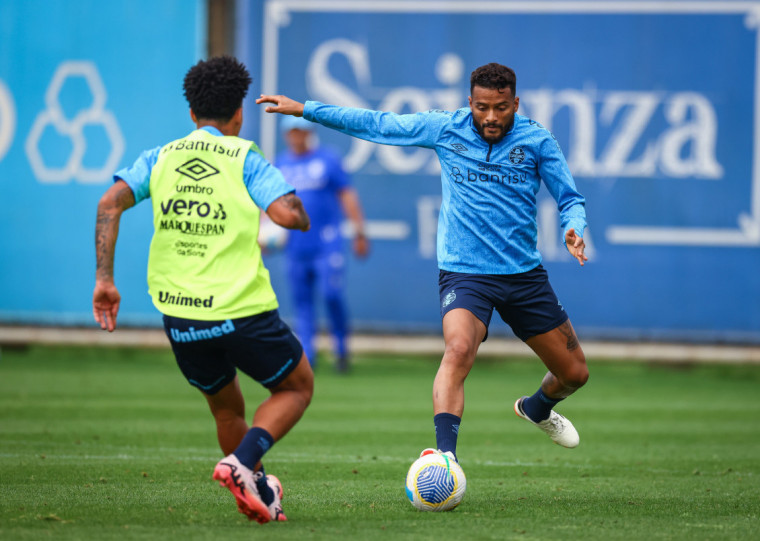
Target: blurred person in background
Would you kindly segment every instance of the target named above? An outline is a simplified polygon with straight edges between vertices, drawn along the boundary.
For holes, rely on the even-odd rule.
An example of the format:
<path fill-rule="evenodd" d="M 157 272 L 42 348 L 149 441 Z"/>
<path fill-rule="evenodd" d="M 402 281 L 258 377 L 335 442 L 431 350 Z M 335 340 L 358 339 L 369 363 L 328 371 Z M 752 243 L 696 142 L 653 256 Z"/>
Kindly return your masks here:
<path fill-rule="evenodd" d="M 301 103 L 284 96 L 262 95 L 256 103 L 270 103 L 265 112 L 298 116 L 355 137 L 381 144 L 429 148 L 435 150 L 441 165 L 442 200 L 438 228 L 439 293 L 445 351 L 433 384 L 434 425 L 438 451 L 456 459 L 456 447 L 464 404 L 464 382 L 473 365 L 480 343 L 487 339 L 490 321 L 494 310 L 539 357 L 548 370 L 535 394 L 516 399 L 514 413 L 545 432 L 555 443 L 571 449 L 579 444 L 579 435 L 571 422 L 552 408 L 585 384 L 590 374 L 579 342 L 567 314 L 550 285 L 537 245 L 537 195 L 542 181 L 557 202 L 566 248 L 581 266 L 586 260 L 583 234 L 586 227 L 585 198 L 578 192 L 559 144 L 551 133 L 535 121 L 516 113 L 519 107 L 514 70 L 494 62 L 475 69 L 471 74 L 469 106 L 453 111 L 432 110 L 413 114 L 399 114 L 328 105 L 313 101 Z"/>
<path fill-rule="evenodd" d="M 282 172 L 287 182 L 295 187 L 311 220 L 311 229 L 307 232 L 288 236 L 285 248 L 287 256 L 288 278 L 295 311 L 295 329 L 313 366 L 317 360 L 316 337 L 316 294 L 323 299 L 334 343 L 337 371 L 344 373 L 349 369 L 349 353 L 347 343 L 349 332 L 349 319 L 345 297 L 345 275 L 346 261 L 341 224 L 346 216 L 352 225 L 353 249 L 356 256 L 363 258 L 368 254 L 369 245 L 365 232 L 364 218 L 358 194 L 342 166 L 340 157 L 334 152 L 318 144 L 314 132 L 315 124 L 300 117 L 287 116 L 283 118 L 280 129 L 289 148 L 277 156 L 275 164 Z"/>
<path fill-rule="evenodd" d="M 240 512 L 261 523 L 286 520 L 281 506 L 282 486 L 276 477 L 266 474 L 261 461 L 264 454 L 296 424 L 313 398 L 313 373 L 302 346 L 278 314 L 278 305 L 257 241 L 260 208 L 281 227 L 306 231 L 311 224 L 302 204 L 280 172 L 265 160 L 255 143 L 237 137 L 243 123 L 242 103 L 252 81 L 246 68 L 234 58 L 225 56 L 198 62 L 185 74 L 184 91 L 196 129 L 183 138 L 143 152 L 134 164 L 115 173 L 114 182 L 99 201 L 96 228 L 96 282 L 93 295 L 93 315 L 103 330 L 115 330 L 120 301 L 113 274 L 115 248 L 122 212 L 147 198 L 152 200 L 154 228 L 148 263 L 148 286 L 154 305 L 163 315 L 164 326 L 178 365 L 190 384 L 201 390 L 215 419 L 219 444 L 226 457 L 217 464 L 212 477 L 232 492 Z M 251 428 L 246 422 L 244 401 L 237 374 L 238 369 L 266 387 L 272 394 L 256 409 Z"/>

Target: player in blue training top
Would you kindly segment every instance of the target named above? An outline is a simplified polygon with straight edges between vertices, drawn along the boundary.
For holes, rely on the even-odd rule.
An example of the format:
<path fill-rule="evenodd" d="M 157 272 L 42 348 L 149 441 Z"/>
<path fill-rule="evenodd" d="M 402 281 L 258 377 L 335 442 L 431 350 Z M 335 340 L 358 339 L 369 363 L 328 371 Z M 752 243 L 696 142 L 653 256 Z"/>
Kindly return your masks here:
<path fill-rule="evenodd" d="M 286 250 L 288 261 L 288 275 L 296 316 L 296 331 L 313 366 L 316 361 L 315 334 L 315 288 L 325 301 L 326 311 L 335 343 L 338 372 L 348 371 L 349 361 L 347 339 L 349 331 L 347 310 L 344 295 L 345 260 L 341 227 L 344 215 L 349 219 L 353 227 L 353 248 L 356 255 L 362 257 L 367 256 L 369 245 L 365 235 L 363 214 L 357 193 L 343 169 L 339 155 L 312 143 L 312 132 L 317 125 L 300 117 L 286 116 L 281 125 L 288 149 L 276 157 L 275 164 L 282 172 L 286 180 L 296 189 L 311 220 L 311 228 L 308 232 L 288 236 Z"/>
<path fill-rule="evenodd" d="M 437 153 L 441 166 L 442 195 L 437 242 L 441 311 L 445 350 L 433 387 L 434 422 L 438 449 L 455 457 L 457 436 L 464 406 L 464 381 L 471 369 L 480 343 L 485 340 L 493 309 L 537 354 L 549 370 L 534 395 L 519 398 L 514 405 L 516 414 L 539 427 L 557 444 L 572 448 L 579 444 L 579 434 L 567 419 L 552 410 L 554 406 L 586 383 L 589 373 L 581 347 L 567 315 L 551 287 L 537 248 L 536 196 L 542 180 L 558 204 L 565 243 L 570 253 L 582 266 L 587 259 L 584 254 L 585 200 L 578 192 L 558 143 L 550 132 L 535 121 L 517 114 L 516 77 L 512 69 L 492 62 L 471 73 L 469 107 L 452 112 L 435 110 L 406 115 L 327 105 L 311 101 L 302 104 L 284 96 L 261 96 L 256 103 L 272 103 L 265 111 L 299 116 L 353 136 L 377 143 L 431 148 Z"/>

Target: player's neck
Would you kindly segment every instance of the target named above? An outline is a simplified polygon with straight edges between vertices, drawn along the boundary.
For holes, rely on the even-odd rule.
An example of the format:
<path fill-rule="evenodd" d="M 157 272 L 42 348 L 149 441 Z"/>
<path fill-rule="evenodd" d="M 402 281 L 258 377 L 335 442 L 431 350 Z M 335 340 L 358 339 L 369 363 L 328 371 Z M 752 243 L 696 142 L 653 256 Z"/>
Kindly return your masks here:
<path fill-rule="evenodd" d="M 198 129 L 206 126 L 210 126 L 215 128 L 219 130 L 223 135 L 228 136 L 238 136 L 240 130 L 240 126 L 233 122 L 229 122 L 223 123 L 217 121 L 204 119 L 199 119 L 196 125 Z"/>

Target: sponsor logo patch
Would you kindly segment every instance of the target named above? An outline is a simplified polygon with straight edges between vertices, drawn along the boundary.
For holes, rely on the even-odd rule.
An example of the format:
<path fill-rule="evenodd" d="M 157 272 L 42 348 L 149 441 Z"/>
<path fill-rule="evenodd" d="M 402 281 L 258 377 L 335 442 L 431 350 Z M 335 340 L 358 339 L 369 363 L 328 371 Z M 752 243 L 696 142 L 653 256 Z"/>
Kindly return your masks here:
<path fill-rule="evenodd" d="M 522 147 L 518 146 L 510 150 L 508 157 L 511 163 L 516 165 L 522 163 L 525 159 L 525 153 Z"/>
<path fill-rule="evenodd" d="M 176 171 L 185 176 L 197 182 L 212 176 L 218 174 L 219 170 L 209 164 L 198 158 L 194 158 L 177 167 Z"/>

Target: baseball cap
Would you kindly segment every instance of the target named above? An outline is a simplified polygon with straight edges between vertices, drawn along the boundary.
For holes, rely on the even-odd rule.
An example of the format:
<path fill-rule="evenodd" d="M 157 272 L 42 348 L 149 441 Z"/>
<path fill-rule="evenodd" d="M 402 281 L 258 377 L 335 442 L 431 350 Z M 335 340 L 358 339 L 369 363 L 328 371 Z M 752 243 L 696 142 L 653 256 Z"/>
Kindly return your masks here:
<path fill-rule="evenodd" d="M 315 124 L 307 120 L 302 117 L 298 117 L 287 115 L 281 122 L 280 127 L 283 134 L 293 129 L 297 129 L 309 131 L 313 131 Z"/>

